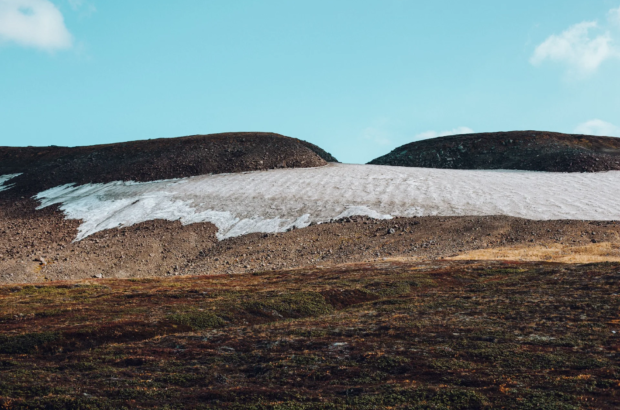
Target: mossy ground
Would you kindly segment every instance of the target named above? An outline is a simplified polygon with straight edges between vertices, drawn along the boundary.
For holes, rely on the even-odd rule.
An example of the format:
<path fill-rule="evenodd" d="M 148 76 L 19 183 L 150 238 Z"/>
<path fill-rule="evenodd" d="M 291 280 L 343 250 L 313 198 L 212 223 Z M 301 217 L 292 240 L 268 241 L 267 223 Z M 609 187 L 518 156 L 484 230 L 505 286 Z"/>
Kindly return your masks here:
<path fill-rule="evenodd" d="M 36 286 L 0 286 L 0 409 L 117 409 L 121 408 L 202 409 L 496 409 L 610 409 L 620 407 L 620 264 L 575 265 L 532 263 L 438 261 L 423 263 L 387 262 L 229 276 L 201 276 L 146 280 L 104 280 Z"/>

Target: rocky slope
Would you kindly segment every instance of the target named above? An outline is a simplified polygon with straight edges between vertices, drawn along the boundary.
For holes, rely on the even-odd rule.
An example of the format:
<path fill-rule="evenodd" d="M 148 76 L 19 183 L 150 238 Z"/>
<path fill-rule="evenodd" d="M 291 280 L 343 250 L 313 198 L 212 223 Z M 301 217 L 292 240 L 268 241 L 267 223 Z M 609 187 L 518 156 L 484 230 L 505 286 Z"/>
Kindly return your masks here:
<path fill-rule="evenodd" d="M 318 146 L 309 142 L 301 140 L 299 140 L 300 143 L 305 146 L 311 150 L 324 160 L 327 162 L 339 163 L 339 161 L 332 155 Z"/>
<path fill-rule="evenodd" d="M 39 202 L 31 198 L 43 190 L 67 184 L 103 183 L 113 181 L 150 181 L 207 174 L 232 173 L 280 168 L 317 167 L 326 165 L 328 161 L 337 161 L 331 155 L 315 145 L 304 141 L 271 133 L 251 133 L 247 132 L 191 136 L 178 138 L 150 140 L 84 147 L 0 147 L 0 175 L 19 174 L 0 190 L 0 281 L 38 281 L 41 272 L 54 265 L 63 277 L 77 277 L 80 270 L 89 277 L 107 271 L 103 266 L 125 262 L 124 268 L 115 271 L 122 276 L 124 272 L 131 277 L 138 271 L 156 274 L 161 270 L 156 258 L 134 252 L 146 246 L 139 238 L 146 239 L 142 233 L 123 241 L 122 245 L 102 240 L 101 245 L 109 251 L 101 252 L 83 248 L 77 243 L 72 243 L 76 232 L 76 221 L 67 221 L 64 214 L 56 208 L 37 210 Z M 165 273 L 177 265 L 186 263 L 186 240 L 196 229 L 201 242 L 213 243 L 216 229 L 212 224 L 197 224 L 187 228 L 164 222 L 166 229 L 157 231 L 160 244 L 168 243 L 164 259 L 174 263 L 164 269 Z M 59 258 L 52 250 L 60 247 L 70 253 Z M 90 258 L 96 255 L 104 257 L 102 266 Z M 123 250 L 123 255 L 111 254 L 112 249 Z"/>
<path fill-rule="evenodd" d="M 32 195 L 45 189 L 69 183 L 79 184 L 120 180 L 148 181 L 216 173 L 226 173 L 296 167 L 313 167 L 325 165 L 326 161 L 322 157 L 335 161 L 333 157 L 315 145 L 296 139 L 272 133 L 257 133 L 243 132 L 206 135 L 199 135 L 177 138 L 136 141 L 104 145 L 77 147 L 0 147 L 0 175 L 23 173 L 12 181 L 16 185 L 10 192 Z"/>
<path fill-rule="evenodd" d="M 424 260 L 455 256 L 469 251 L 499 248 L 507 246 L 551 246 L 555 244 L 566 246 L 584 246 L 593 242 L 609 243 L 616 249 L 620 249 L 620 230 L 617 222 L 559 221 L 535 221 L 506 217 L 445 217 L 399 218 L 391 220 L 377 220 L 361 217 L 346 218 L 334 223 L 316 225 L 279 234 L 254 234 L 218 241 L 216 237 L 217 228 L 212 223 L 196 223 L 184 226 L 178 221 L 155 220 L 127 227 L 99 232 L 79 242 L 73 242 L 80 221 L 65 219 L 63 213 L 52 207 L 36 211 L 34 199 L 23 199 L 11 208 L 0 208 L 0 283 L 30 283 L 98 277 L 109 278 L 136 278 L 187 275 L 236 274 L 318 265 L 323 266 L 388 258 L 412 258 Z M 617 257 L 620 251 L 613 251 L 611 256 Z"/>
<path fill-rule="evenodd" d="M 558 172 L 598 172 L 620 169 L 620 138 L 575 135 L 536 131 L 503 132 L 472 134 L 443 137 L 409 143 L 397 148 L 388 154 L 375 159 L 370 164 L 399 166 L 460 169 L 507 169 Z"/>

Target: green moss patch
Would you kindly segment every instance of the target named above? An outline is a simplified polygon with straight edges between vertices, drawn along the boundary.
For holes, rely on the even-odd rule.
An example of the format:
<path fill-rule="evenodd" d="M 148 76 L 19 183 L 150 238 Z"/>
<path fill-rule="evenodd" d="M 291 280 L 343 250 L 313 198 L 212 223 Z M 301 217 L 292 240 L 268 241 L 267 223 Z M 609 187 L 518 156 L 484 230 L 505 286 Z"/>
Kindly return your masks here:
<path fill-rule="evenodd" d="M 61 337 L 59 333 L 55 332 L 42 332 L 40 333 L 31 333 L 13 336 L 4 335 L 0 334 L 0 354 L 27 354 L 36 352 L 52 342 L 58 341 Z"/>
<path fill-rule="evenodd" d="M 212 312 L 204 311 L 188 311 L 186 312 L 179 312 L 170 314 L 167 319 L 172 322 L 181 325 L 188 326 L 194 330 L 200 330 L 214 328 L 219 328 L 225 326 L 227 322 Z"/>
<path fill-rule="evenodd" d="M 253 314 L 273 317 L 296 318 L 314 317 L 327 314 L 333 311 L 333 307 L 327 302 L 322 294 L 313 292 L 298 292 L 296 293 L 286 294 L 261 298 L 258 300 L 249 302 L 242 304 L 243 309 Z"/>

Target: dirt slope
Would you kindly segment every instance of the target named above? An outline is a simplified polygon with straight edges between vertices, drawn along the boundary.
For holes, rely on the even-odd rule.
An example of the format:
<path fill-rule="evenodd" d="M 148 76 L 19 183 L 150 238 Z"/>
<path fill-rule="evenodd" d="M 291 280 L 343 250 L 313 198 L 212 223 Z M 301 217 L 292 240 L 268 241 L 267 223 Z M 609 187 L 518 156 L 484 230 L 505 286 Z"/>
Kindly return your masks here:
<path fill-rule="evenodd" d="M 612 170 L 620 170 L 620 138 L 575 135 L 538 131 L 503 132 L 472 134 L 442 137 L 410 143 L 397 148 L 388 154 L 375 159 L 369 164 L 418 167 L 460 169 L 507 169 L 558 172 L 598 172 Z"/>
<path fill-rule="evenodd" d="M 243 132 L 207 135 L 199 135 L 177 138 L 148 140 L 104 145 L 77 147 L 0 147 L 0 175 L 18 173 L 24 173 L 10 182 L 17 184 L 10 192 L 31 195 L 49 188 L 69 183 L 80 184 L 121 180 L 148 181 L 215 173 L 239 172 L 291 167 L 312 167 L 325 165 L 326 161 L 320 157 L 334 158 L 313 144 L 277 134 Z"/>
<path fill-rule="evenodd" d="M 475 250 L 491 250 L 508 246 L 555 246 L 582 247 L 594 242 L 611 244 L 611 249 L 603 260 L 617 260 L 620 255 L 620 224 L 615 222 L 559 221 L 535 221 L 506 217 L 445 217 L 401 218 L 379 221 L 361 217 L 347 218 L 335 223 L 316 225 L 275 235 L 254 234 L 218 241 L 215 226 L 209 223 L 196 223 L 184 226 L 179 222 L 155 220 L 120 229 L 113 229 L 97 233 L 79 242 L 73 243 L 80 221 L 67 219 L 55 206 L 36 211 L 37 202 L 31 199 L 19 199 L 10 207 L 0 207 L 0 283 L 16 283 L 79 279 L 101 275 L 106 278 L 156 277 L 195 274 L 232 274 L 317 265 L 324 266 L 386 258 L 432 259 L 453 256 Z"/>

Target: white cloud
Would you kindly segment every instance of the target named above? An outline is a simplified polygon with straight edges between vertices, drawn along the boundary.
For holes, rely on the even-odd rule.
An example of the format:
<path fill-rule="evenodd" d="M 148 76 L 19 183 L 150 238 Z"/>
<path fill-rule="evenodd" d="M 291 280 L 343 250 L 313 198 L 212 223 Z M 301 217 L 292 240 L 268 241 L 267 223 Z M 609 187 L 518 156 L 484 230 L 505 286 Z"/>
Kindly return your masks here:
<path fill-rule="evenodd" d="M 405 137 L 402 131 L 394 131 L 394 127 L 392 123 L 388 118 L 383 117 L 375 120 L 372 125 L 364 129 L 361 136 L 366 140 L 370 141 L 378 145 L 384 146 L 388 146 L 396 144 L 399 142 L 403 143 L 403 138 L 406 138 L 406 142 L 410 142 L 409 137 Z M 475 132 L 471 128 L 463 126 L 449 130 L 439 131 L 429 130 L 416 135 L 413 137 L 413 141 L 453 135 L 467 134 Z"/>
<path fill-rule="evenodd" d="M 599 119 L 592 119 L 594 120 L 587 121 L 577 126 L 574 131 L 575 133 L 580 134 L 603 136 L 609 136 L 620 137 L 620 127 L 616 126 L 613 124 L 603 121 Z"/>
<path fill-rule="evenodd" d="M 362 130 L 362 137 L 366 140 L 370 141 L 379 145 L 391 145 L 392 141 L 389 135 L 394 134 L 389 130 L 393 129 L 393 124 L 389 117 L 382 116 L 374 119 L 369 126 Z"/>
<path fill-rule="evenodd" d="M 389 145 L 392 143 L 388 135 L 388 132 L 383 129 L 375 127 L 367 127 L 363 132 L 363 138 L 367 140 L 371 141 L 380 145 Z"/>
<path fill-rule="evenodd" d="M 620 57 L 620 51 L 615 47 L 613 39 L 609 31 L 606 31 L 598 35 L 592 35 L 593 31 L 600 31 L 598 23 L 594 21 L 590 22 L 583 22 L 572 26 L 559 35 L 552 35 L 537 47 L 530 61 L 534 65 L 538 65 L 547 60 L 565 63 L 572 69 L 581 74 L 588 74 L 593 72 L 606 60 Z"/>
<path fill-rule="evenodd" d="M 26 47 L 33 47 L 49 51 L 71 48 L 73 41 L 72 37 L 65 25 L 62 14 L 55 5 L 48 0 L 0 0 L 0 41 L 13 42 Z"/>
<path fill-rule="evenodd" d="M 619 7 L 615 9 L 611 9 L 608 13 L 608 19 L 612 24 L 620 26 L 620 7 Z"/>
<path fill-rule="evenodd" d="M 80 17 L 88 17 L 97 11 L 97 10 L 93 3 L 85 0 L 67 0 L 71 8 L 78 13 Z"/>
<path fill-rule="evenodd" d="M 419 140 L 428 139 L 446 136 L 468 134 L 475 132 L 468 127 L 462 126 L 451 130 L 439 132 L 433 130 L 420 133 L 415 136 L 413 140 Z"/>

